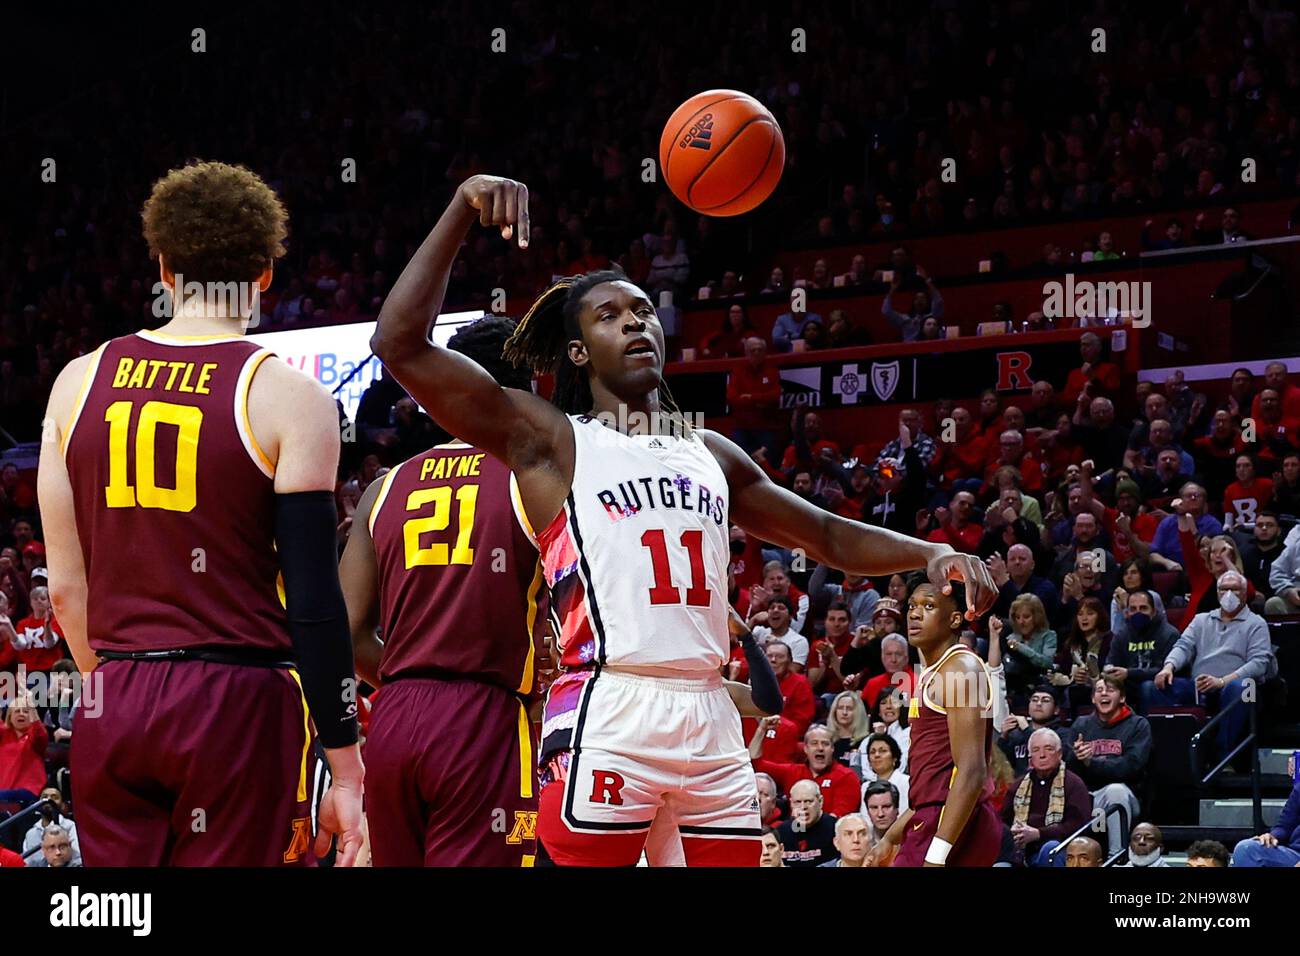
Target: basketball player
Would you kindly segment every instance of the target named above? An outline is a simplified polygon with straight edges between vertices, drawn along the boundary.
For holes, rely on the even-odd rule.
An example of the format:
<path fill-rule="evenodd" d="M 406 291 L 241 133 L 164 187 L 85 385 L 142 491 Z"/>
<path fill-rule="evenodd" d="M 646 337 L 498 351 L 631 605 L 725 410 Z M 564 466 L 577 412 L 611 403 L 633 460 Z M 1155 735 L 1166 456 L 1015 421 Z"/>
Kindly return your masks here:
<path fill-rule="evenodd" d="M 869 865 L 909 866 L 953 866 L 990 867 L 997 860 L 1003 827 L 992 805 L 993 786 L 987 767 L 994 738 L 990 704 L 991 680 L 980 657 L 960 642 L 963 618 L 962 586 L 954 583 L 949 594 L 930 583 L 921 583 L 909 595 L 906 618 L 908 639 L 919 651 L 924 667 L 909 707 L 910 746 L 908 760 L 910 809 L 898 818 L 871 852 Z"/>
<path fill-rule="evenodd" d="M 519 505 L 514 479 L 503 463 L 478 449 L 452 439 L 402 463 L 365 489 L 339 570 L 350 617 L 358 675 L 378 688 L 366 741 L 368 781 L 365 805 L 375 866 L 532 866 L 537 808 L 535 744 L 525 702 L 534 691 L 540 634 L 550 613 L 536 539 Z M 501 360 L 502 349 L 515 324 L 508 318 L 490 317 L 458 331 L 447 346 L 490 370 L 501 387 L 531 390 L 531 375 Z"/>
<path fill-rule="evenodd" d="M 114 339 L 68 364 L 52 388 L 42 446 L 38 483 L 54 606 L 80 670 L 100 685 L 101 715 L 77 714 L 71 759 L 81 846 L 87 865 L 293 865 L 310 861 L 313 724 L 328 757 L 334 784 L 320 807 L 317 853 L 326 852 L 332 831 L 339 834 L 338 863 L 350 866 L 361 843 L 362 768 L 357 743 L 355 684 L 346 614 L 337 577 L 334 488 L 340 441 L 335 403 L 319 385 L 242 337 L 254 289 L 266 290 L 286 232 L 286 212 L 273 191 L 247 168 L 203 162 L 174 170 L 156 183 L 143 211 L 144 231 L 176 312 L 162 328 Z M 221 301 L 239 283 L 237 296 Z"/>
<path fill-rule="evenodd" d="M 868 577 L 924 565 L 935 581 L 969 580 L 973 611 L 987 609 L 996 594 L 981 562 L 938 545 L 857 524 L 823 511 L 772 483 L 743 451 L 719 434 L 686 426 L 662 387 L 664 332 L 648 296 L 618 272 L 599 272 L 561 281 L 543 294 L 519 323 L 506 356 L 534 371 L 556 374 L 553 404 L 531 394 L 502 388 L 473 361 L 428 342 L 428 323 L 440 306 L 456 253 L 475 219 L 528 243 L 527 188 L 518 182 L 480 175 L 464 183 L 389 295 L 371 345 L 390 370 L 444 428 L 503 460 L 516 476 L 525 514 L 537 534 L 559 627 L 561 675 L 548 692 L 542 734 L 543 771 L 538 820 L 539 857 L 564 865 L 634 866 L 656 814 L 665 807 L 677 820 L 689 865 L 753 865 L 758 858 L 760 829 L 755 785 L 737 714 L 718 673 L 729 656 L 726 609 L 729 520 L 783 548 L 800 548 L 815 560 Z"/>

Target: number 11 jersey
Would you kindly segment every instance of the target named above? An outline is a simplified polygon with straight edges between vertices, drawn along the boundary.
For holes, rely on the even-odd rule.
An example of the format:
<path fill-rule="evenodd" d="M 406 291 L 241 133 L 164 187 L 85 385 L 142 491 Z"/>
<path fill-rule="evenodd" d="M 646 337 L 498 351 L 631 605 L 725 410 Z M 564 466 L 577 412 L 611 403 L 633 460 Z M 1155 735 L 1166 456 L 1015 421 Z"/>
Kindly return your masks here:
<path fill-rule="evenodd" d="M 572 672 L 597 665 L 633 668 L 652 675 L 715 675 L 730 654 L 727 621 L 727 569 L 729 558 L 728 485 L 720 466 L 699 436 L 625 435 L 588 416 L 570 416 L 575 438 L 575 465 L 571 492 L 558 516 L 538 537 L 558 628 L 561 667 Z"/>

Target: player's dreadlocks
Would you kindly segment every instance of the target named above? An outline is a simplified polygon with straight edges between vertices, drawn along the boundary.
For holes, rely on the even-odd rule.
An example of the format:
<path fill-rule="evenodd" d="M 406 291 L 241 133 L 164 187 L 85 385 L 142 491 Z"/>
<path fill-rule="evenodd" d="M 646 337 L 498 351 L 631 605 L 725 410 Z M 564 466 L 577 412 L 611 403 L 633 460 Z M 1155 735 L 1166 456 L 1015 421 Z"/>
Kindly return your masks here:
<path fill-rule="evenodd" d="M 583 414 L 591 411 L 594 402 L 588 373 L 567 359 L 567 344 L 582 337 L 579 317 L 583 298 L 592 289 L 606 282 L 629 281 L 620 269 L 607 269 L 561 278 L 542 293 L 518 323 L 503 352 L 504 358 L 537 374 L 554 374 L 556 384 L 550 401 L 567 414 Z M 666 382 L 661 379 L 658 388 L 660 403 L 664 416 L 678 433 L 687 434 L 690 429 L 668 390 Z"/>

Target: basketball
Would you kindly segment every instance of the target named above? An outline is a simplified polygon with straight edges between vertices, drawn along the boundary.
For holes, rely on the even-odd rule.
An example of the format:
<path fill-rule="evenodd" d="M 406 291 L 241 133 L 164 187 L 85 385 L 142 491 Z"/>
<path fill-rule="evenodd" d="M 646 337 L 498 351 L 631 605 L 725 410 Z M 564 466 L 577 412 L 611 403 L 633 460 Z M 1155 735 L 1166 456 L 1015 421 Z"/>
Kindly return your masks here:
<path fill-rule="evenodd" d="M 757 207 L 771 195 L 781 176 L 785 159 L 784 138 L 774 117 L 758 100 L 736 90 L 710 90 L 691 97 L 673 112 L 661 133 L 660 162 L 664 179 L 675 197 L 698 213 L 720 217 L 740 215 Z"/>

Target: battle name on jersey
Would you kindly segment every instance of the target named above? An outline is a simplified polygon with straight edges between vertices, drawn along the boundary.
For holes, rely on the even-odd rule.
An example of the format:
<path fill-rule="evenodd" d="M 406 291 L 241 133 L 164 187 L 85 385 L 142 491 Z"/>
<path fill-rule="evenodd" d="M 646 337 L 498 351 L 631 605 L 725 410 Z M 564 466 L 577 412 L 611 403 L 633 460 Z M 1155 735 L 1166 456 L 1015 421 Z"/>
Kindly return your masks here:
<path fill-rule="evenodd" d="M 156 385 L 164 390 L 206 395 L 211 393 L 207 383 L 219 365 L 215 362 L 198 363 L 183 361 L 168 361 L 153 359 L 138 359 L 123 356 L 119 361 L 112 382 L 112 389 L 153 389 Z"/>
<path fill-rule="evenodd" d="M 420 480 L 446 480 L 454 478 L 475 477 L 480 476 L 481 465 L 486 453 L 468 454 L 426 458 L 421 465 Z"/>
<path fill-rule="evenodd" d="M 644 511 L 652 512 L 660 509 L 691 511 L 708 516 L 720 527 L 724 523 L 725 499 L 700 482 L 680 473 L 673 477 L 644 477 L 618 483 L 614 490 L 599 490 L 597 496 L 608 517 L 613 521 L 634 517 Z"/>

